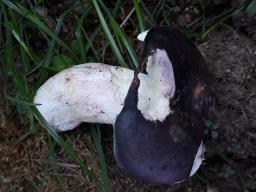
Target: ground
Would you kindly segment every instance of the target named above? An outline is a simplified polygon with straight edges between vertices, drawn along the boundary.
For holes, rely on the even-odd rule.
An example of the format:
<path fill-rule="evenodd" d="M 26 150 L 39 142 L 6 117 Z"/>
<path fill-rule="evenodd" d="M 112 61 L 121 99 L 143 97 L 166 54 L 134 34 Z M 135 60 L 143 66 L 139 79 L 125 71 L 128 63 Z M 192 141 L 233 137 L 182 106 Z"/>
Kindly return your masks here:
<path fill-rule="evenodd" d="M 239 34 L 231 28 L 227 27 L 223 27 L 218 31 L 211 33 L 207 41 L 199 45 L 201 51 L 207 59 L 209 70 L 211 75 L 214 98 L 214 102 L 209 119 L 214 124 L 218 124 L 217 132 L 218 136 L 213 138 L 208 136 L 208 142 L 214 146 L 220 155 L 219 155 L 208 149 L 206 155 L 206 159 L 197 176 L 193 177 L 189 182 L 175 186 L 153 186 L 140 184 L 121 173 L 117 167 L 113 158 L 111 130 L 110 126 L 100 125 L 103 133 L 104 147 L 106 153 L 111 185 L 114 191 L 205 191 L 206 187 L 210 191 L 241 191 L 242 185 L 245 185 L 248 189 L 252 191 L 256 190 L 256 120 L 255 116 L 256 112 L 256 46 L 255 42 L 243 34 Z M 47 144 L 48 136 L 41 128 L 38 132 L 16 145 L 9 144 L 13 138 L 23 132 L 22 127 L 17 127 L 17 124 L 7 119 L 7 123 L 1 133 L 0 154 L 1 174 L 1 191 L 26 191 L 30 189 L 40 189 L 44 191 L 58 191 L 63 188 L 72 191 L 99 191 L 100 189 L 81 174 L 78 167 L 68 159 L 61 149 L 56 146 L 56 167 L 52 166 L 48 156 L 50 152 Z M 82 133 L 83 125 L 76 130 L 62 134 L 65 138 L 88 164 L 97 171 L 97 165 L 94 159 L 98 158 L 95 150 L 92 145 L 88 132 Z M 227 157 L 228 161 L 222 158 L 222 154 Z M 243 184 L 238 175 L 239 173 L 243 179 Z"/>
<path fill-rule="evenodd" d="M 229 25 L 225 25 L 211 32 L 204 43 L 198 43 L 199 48 L 206 59 L 209 70 L 212 87 L 213 101 L 209 117 L 205 124 L 205 131 L 207 146 L 205 160 L 198 173 L 186 182 L 172 186 L 170 185 L 158 186 L 142 184 L 127 177 L 117 167 L 113 155 L 113 148 L 112 127 L 107 125 L 99 125 L 102 133 L 102 142 L 108 166 L 110 185 L 113 191 L 127 192 L 131 191 L 146 192 L 170 192 L 175 191 L 180 192 L 205 191 L 209 192 L 250 191 L 256 191 L 256 75 L 256 44 L 252 37 L 247 33 L 239 31 Z M 103 191 L 100 187 L 83 175 L 78 166 L 66 156 L 62 148 L 55 144 L 47 133 L 42 127 L 38 126 L 38 131 L 18 143 L 14 142 L 30 125 L 15 113 L 7 108 L 5 100 L 0 100 L 0 191 L 50 191 Z M 100 169 L 97 163 L 97 152 L 92 141 L 87 124 L 84 124 L 73 130 L 61 134 L 66 142 L 70 144 L 79 155 L 99 177 Z M 53 147 L 48 145 L 53 142 Z M 1 90 L 4 85 L 0 84 Z M 2 99 L 5 95 L 0 95 Z"/>

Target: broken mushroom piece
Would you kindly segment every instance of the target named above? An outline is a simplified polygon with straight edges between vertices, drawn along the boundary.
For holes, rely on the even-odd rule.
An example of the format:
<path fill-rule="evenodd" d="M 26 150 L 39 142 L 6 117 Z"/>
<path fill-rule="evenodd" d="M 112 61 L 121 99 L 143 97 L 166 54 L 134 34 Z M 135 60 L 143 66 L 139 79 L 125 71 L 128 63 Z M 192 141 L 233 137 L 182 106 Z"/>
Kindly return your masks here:
<path fill-rule="evenodd" d="M 37 104 L 37 108 L 52 127 L 59 131 L 66 131 L 74 128 L 83 122 L 99 123 L 114 124 L 117 116 L 123 107 L 124 99 L 133 78 L 133 71 L 125 68 L 98 63 L 88 63 L 86 64 L 76 65 L 59 73 L 52 77 L 39 88 L 34 99 L 34 103 Z M 154 120 L 162 120 L 170 113 L 169 100 L 165 95 L 167 94 L 173 97 L 175 88 L 174 85 L 174 77 L 172 73 L 165 77 L 163 73 L 172 70 L 171 66 L 159 65 L 155 65 L 155 61 L 159 60 L 160 54 L 150 58 L 152 65 L 148 71 L 148 74 L 140 74 L 141 84 L 139 91 L 139 96 L 140 100 L 137 107 L 142 111 L 143 115 L 149 119 Z M 155 93 L 151 91 L 155 89 Z"/>
<path fill-rule="evenodd" d="M 66 131 L 74 128 L 83 122 L 114 124 L 114 152 L 118 166 L 129 175 L 141 181 L 151 183 L 170 183 L 182 181 L 195 173 L 201 164 L 204 150 L 202 129 L 204 117 L 207 113 L 209 100 L 204 61 L 199 51 L 192 42 L 177 30 L 167 27 L 156 27 L 143 34 L 140 39 L 145 39 L 145 43 L 141 61 L 138 68 L 135 72 L 128 69 L 97 63 L 91 63 L 74 66 L 57 74 L 44 83 L 37 92 L 34 101 L 38 109 L 51 126 L 60 131 Z"/>
<path fill-rule="evenodd" d="M 155 27 L 147 32 L 141 62 L 136 70 L 121 112 L 117 117 L 114 127 L 114 151 L 116 160 L 119 167 L 130 176 L 142 182 L 159 184 L 180 182 L 186 180 L 196 172 L 202 161 L 204 149 L 203 138 L 203 122 L 208 109 L 210 99 L 208 91 L 207 74 L 206 68 L 204 60 L 196 46 L 187 37 L 177 30 L 169 27 Z M 175 94 L 164 93 L 169 102 L 170 113 L 163 119 L 152 120 L 145 116 L 138 107 L 139 98 L 138 91 L 140 89 L 142 80 L 138 74 L 143 71 L 145 67 L 147 72 L 151 65 L 161 65 L 167 67 L 159 67 L 167 70 L 161 73 L 164 79 L 168 76 L 174 74 L 174 80 L 169 83 L 175 82 Z M 158 57 L 158 60 L 150 64 L 150 57 Z M 157 92 L 153 87 L 148 93 Z M 145 60 L 149 61 L 145 64 Z"/>

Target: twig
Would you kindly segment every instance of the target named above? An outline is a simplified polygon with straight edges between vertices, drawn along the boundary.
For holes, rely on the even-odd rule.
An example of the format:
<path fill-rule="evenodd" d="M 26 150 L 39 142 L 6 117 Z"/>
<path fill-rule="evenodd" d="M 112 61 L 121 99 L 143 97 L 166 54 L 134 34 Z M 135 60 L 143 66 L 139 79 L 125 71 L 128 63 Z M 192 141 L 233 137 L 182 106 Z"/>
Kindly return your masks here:
<path fill-rule="evenodd" d="M 124 27 L 122 26 L 126 24 L 126 23 L 133 13 L 135 9 L 136 8 L 132 8 L 132 10 L 130 12 L 121 24 L 120 27 Z"/>

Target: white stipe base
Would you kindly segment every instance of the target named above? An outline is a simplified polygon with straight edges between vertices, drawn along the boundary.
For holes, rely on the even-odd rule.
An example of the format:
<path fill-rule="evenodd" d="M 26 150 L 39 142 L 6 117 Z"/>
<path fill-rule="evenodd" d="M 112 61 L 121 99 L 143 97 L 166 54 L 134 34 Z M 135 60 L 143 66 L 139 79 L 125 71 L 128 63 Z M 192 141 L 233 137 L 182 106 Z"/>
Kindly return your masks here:
<path fill-rule="evenodd" d="M 200 145 L 195 158 L 192 169 L 190 173 L 190 176 L 193 176 L 197 171 L 202 163 L 202 162 L 204 159 L 205 146 L 204 145 L 202 141 L 201 145 Z"/>
<path fill-rule="evenodd" d="M 137 39 L 141 41 L 144 41 L 147 34 L 149 30 L 142 32 L 138 34 Z"/>

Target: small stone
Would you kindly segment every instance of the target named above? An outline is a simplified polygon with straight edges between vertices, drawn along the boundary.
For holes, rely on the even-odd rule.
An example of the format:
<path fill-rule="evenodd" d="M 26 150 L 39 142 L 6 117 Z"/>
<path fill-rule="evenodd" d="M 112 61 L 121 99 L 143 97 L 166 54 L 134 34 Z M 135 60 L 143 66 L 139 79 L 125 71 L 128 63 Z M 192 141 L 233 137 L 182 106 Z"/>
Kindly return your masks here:
<path fill-rule="evenodd" d="M 45 7 L 37 7 L 36 6 L 35 11 L 37 14 L 38 15 L 42 17 L 47 17 L 48 11 Z"/>
<path fill-rule="evenodd" d="M 191 23 L 192 19 L 192 16 L 189 14 L 187 12 L 184 16 L 184 18 L 186 22 L 187 23 Z"/>
<path fill-rule="evenodd" d="M 12 181 L 12 180 L 7 178 L 3 178 L 2 181 L 3 184 L 11 183 Z"/>
<path fill-rule="evenodd" d="M 181 26 L 185 26 L 185 20 L 183 16 L 184 15 L 180 15 L 177 20 L 177 23 Z"/>
<path fill-rule="evenodd" d="M 173 8 L 174 12 L 179 13 L 181 12 L 181 10 L 180 6 L 176 6 Z"/>
<path fill-rule="evenodd" d="M 218 132 L 216 131 L 212 131 L 211 134 L 212 139 L 217 139 L 219 136 Z"/>
<path fill-rule="evenodd" d="M 208 185 L 207 188 L 207 192 L 219 192 L 219 189 L 217 187 L 211 186 Z"/>
<path fill-rule="evenodd" d="M 190 9 L 191 8 L 187 7 L 185 8 L 185 12 L 188 12 Z"/>
<path fill-rule="evenodd" d="M 194 6 L 193 11 L 195 15 L 199 15 L 200 14 L 200 10 L 196 7 L 195 8 Z"/>
<path fill-rule="evenodd" d="M 232 54 L 234 54 L 238 51 L 239 47 L 235 45 L 231 46 L 230 45 L 230 50 Z"/>

